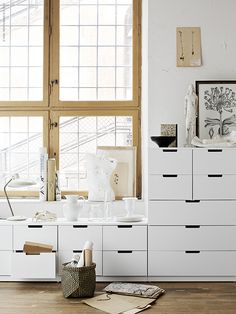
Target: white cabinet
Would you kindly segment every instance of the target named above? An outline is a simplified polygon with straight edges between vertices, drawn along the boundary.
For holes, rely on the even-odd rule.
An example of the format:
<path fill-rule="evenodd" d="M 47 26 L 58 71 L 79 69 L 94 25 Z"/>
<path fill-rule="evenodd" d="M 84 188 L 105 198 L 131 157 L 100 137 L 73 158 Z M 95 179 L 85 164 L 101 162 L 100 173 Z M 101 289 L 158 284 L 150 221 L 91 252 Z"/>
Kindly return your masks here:
<path fill-rule="evenodd" d="M 148 233 L 148 276 L 167 277 L 183 277 L 183 281 L 186 276 L 195 277 L 210 277 L 215 278 L 236 276 L 236 159 L 236 149 L 183 149 L 176 151 L 176 162 L 170 153 L 165 155 L 162 149 L 150 150 L 149 167 L 149 199 L 148 218 L 149 222 Z M 189 171 L 189 161 L 191 165 L 191 171 Z"/>
<path fill-rule="evenodd" d="M 0 251 L 12 250 L 12 226 L 0 226 Z"/>
<path fill-rule="evenodd" d="M 13 249 L 15 250 L 19 250 L 17 251 L 23 250 L 23 248 L 25 241 L 35 242 L 40 243 L 51 245 L 53 245 L 53 250 L 56 251 L 57 249 L 57 226 L 51 226 L 35 224 L 28 224 L 30 225 L 14 226 L 13 232 L 14 236 L 13 244 L 14 242 Z"/>

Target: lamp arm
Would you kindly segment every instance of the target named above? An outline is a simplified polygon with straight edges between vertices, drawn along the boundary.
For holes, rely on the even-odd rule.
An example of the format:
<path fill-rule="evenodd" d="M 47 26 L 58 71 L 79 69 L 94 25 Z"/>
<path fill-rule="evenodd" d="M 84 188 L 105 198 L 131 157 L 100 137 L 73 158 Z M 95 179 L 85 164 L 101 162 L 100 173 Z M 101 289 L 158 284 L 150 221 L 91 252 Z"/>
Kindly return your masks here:
<path fill-rule="evenodd" d="M 13 179 L 12 177 L 5 185 L 4 188 L 4 192 L 9 206 L 12 216 L 14 216 L 14 213 L 8 197 L 6 189 L 8 185 Z"/>

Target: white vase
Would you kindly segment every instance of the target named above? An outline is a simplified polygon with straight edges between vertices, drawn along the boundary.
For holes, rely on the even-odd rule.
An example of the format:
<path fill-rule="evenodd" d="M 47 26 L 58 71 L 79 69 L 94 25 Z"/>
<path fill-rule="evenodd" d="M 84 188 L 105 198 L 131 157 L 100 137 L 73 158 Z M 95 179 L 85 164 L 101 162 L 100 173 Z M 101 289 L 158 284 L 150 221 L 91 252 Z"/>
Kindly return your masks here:
<path fill-rule="evenodd" d="M 69 221 L 77 221 L 79 217 L 80 210 L 84 207 L 84 199 L 83 197 L 79 197 L 79 200 L 77 195 L 68 195 L 67 194 L 66 199 L 67 200 L 63 207 L 63 214 L 66 220 Z"/>

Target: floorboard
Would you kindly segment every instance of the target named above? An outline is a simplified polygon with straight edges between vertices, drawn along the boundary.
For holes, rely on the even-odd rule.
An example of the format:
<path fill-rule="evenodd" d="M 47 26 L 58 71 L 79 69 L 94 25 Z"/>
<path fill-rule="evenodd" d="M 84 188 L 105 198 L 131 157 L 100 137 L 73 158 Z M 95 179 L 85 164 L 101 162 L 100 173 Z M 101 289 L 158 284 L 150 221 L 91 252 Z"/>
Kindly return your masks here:
<path fill-rule="evenodd" d="M 159 283 L 159 286 L 166 290 L 166 294 L 159 298 L 152 308 L 144 312 L 151 314 L 206 314 L 236 314 L 236 283 L 191 283 Z M 0 282 L 0 314 L 65 314 L 90 314 L 103 313 L 100 311 L 89 307 L 81 303 L 80 299 L 65 299 L 62 295 L 60 283 L 42 283 Z M 100 292 L 107 283 L 98 283 L 96 290 Z"/>

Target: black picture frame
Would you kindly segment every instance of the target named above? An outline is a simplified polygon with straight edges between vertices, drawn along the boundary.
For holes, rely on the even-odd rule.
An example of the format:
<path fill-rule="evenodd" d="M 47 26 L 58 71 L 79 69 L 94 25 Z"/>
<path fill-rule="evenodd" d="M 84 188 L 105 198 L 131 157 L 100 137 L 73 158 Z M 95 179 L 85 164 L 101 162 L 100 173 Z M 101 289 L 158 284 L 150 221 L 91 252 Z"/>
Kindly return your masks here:
<path fill-rule="evenodd" d="M 198 106 L 197 129 L 197 136 L 201 139 L 209 139 L 214 137 L 217 135 L 221 135 L 221 136 L 230 134 L 234 128 L 236 131 L 236 80 L 204 80 L 200 81 L 195 82 L 196 93 L 198 97 Z"/>

